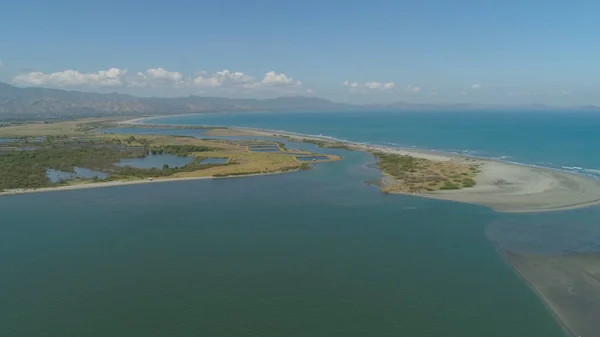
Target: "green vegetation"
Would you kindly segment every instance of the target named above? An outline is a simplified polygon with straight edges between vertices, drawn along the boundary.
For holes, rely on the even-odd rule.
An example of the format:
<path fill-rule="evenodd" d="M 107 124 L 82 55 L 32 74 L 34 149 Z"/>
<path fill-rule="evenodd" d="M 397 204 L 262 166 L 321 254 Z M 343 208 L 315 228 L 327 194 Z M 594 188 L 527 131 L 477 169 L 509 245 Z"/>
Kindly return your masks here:
<path fill-rule="evenodd" d="M 232 165 L 230 164 L 206 164 L 200 165 L 198 160 L 181 167 L 169 167 L 168 165 L 164 165 L 162 169 L 154 168 L 144 169 L 127 166 L 118 168 L 109 176 L 109 180 L 115 180 L 136 178 L 167 177 L 177 173 L 192 172 L 200 170 L 208 169 L 212 167 Z"/>
<path fill-rule="evenodd" d="M 461 186 L 450 181 L 445 181 L 443 185 L 439 188 L 442 190 L 456 190 L 461 188 Z"/>
<path fill-rule="evenodd" d="M 379 159 L 379 167 L 387 173 L 395 177 L 397 176 L 401 177 L 405 176 L 407 172 L 413 173 L 419 170 L 424 168 L 426 160 L 406 155 L 399 155 L 389 154 L 377 152 L 373 155 Z"/>
<path fill-rule="evenodd" d="M 116 144 L 98 141 L 87 141 L 83 139 L 76 143 L 66 142 L 69 138 L 53 136 L 48 136 L 44 142 L 40 143 L 38 150 L 28 151 L 11 151 L 0 155 L 0 191 L 8 189 L 25 188 L 36 188 L 53 186 L 46 174 L 48 168 L 69 172 L 74 172 L 74 167 L 83 167 L 94 170 L 103 171 L 109 174 L 109 179 L 139 178 L 152 177 L 162 177 L 181 172 L 190 172 L 228 164 L 206 164 L 199 166 L 199 160 L 179 168 L 149 169 L 143 169 L 128 167 L 118 167 L 113 165 L 124 158 L 143 158 L 148 154 L 148 150 L 141 146 L 121 146 Z M 159 147 L 152 153 L 170 153 L 185 157 L 195 152 L 212 151 L 213 149 L 205 146 L 183 145 L 168 145 Z M 143 141 L 132 136 L 127 140 L 131 143 Z"/>
<path fill-rule="evenodd" d="M 123 158 L 144 157 L 143 149 L 137 148 L 123 148 L 116 146 L 63 146 L 45 145 L 37 150 L 31 151 L 15 151 L 0 155 L 0 190 L 20 188 L 33 188 L 46 187 L 52 185 L 46 175 L 47 168 L 49 168 L 70 172 L 74 172 L 74 167 L 83 167 L 95 170 L 106 170 L 112 168 L 114 163 Z"/>
<path fill-rule="evenodd" d="M 212 176 L 217 177 L 226 177 L 235 176 L 250 175 L 259 174 L 270 173 L 267 171 L 239 171 L 235 172 L 217 173 Z M 287 172 L 296 170 L 301 169 L 303 170 L 310 169 L 309 165 L 306 166 L 300 165 L 300 167 L 292 167 L 294 166 L 280 168 L 278 171 L 272 171 L 271 173 Z"/>
<path fill-rule="evenodd" d="M 214 151 L 214 149 L 206 146 L 188 145 L 167 145 L 163 146 L 157 147 L 152 147 L 151 150 L 161 150 L 165 153 L 175 154 L 181 156 L 186 156 L 191 154 L 195 152 L 201 152 Z"/>
<path fill-rule="evenodd" d="M 311 169 L 309 163 L 300 163 L 292 156 L 279 153 L 253 153 L 240 146 L 240 142 L 167 135 L 158 135 L 102 134 L 94 133 L 94 129 L 115 126 L 115 120 L 103 119 L 87 119 L 81 120 L 48 122 L 32 121 L 0 128 L 0 138 L 14 138 L 15 142 L 6 143 L 0 153 L 0 191 L 15 189 L 31 189 L 69 184 L 85 183 L 105 180 L 91 179 L 81 179 L 52 183 L 47 176 L 48 169 L 72 172 L 78 167 L 104 172 L 109 176 L 106 180 L 136 180 L 148 178 L 168 178 L 215 177 L 256 174 L 260 174 Z M 121 167 L 114 165 L 124 158 L 143 158 L 150 153 L 157 154 L 167 153 L 182 156 L 193 156 L 197 159 L 182 167 L 143 168 Z M 230 158 L 225 164 L 201 164 L 201 159 L 210 157 Z M 267 144 L 276 145 L 285 151 L 285 144 L 277 142 L 251 141 L 251 144 L 263 145 Z M 34 148 L 30 151 L 19 150 L 23 148 Z M 338 160 L 338 157 L 330 156 L 330 160 Z"/>
<path fill-rule="evenodd" d="M 335 148 L 342 149 L 351 150 L 353 149 L 346 144 L 339 142 L 322 141 L 318 140 L 310 139 L 302 139 L 303 142 L 308 143 L 314 144 L 321 148 Z"/>
<path fill-rule="evenodd" d="M 453 190 L 475 186 L 476 182 L 474 178 L 479 171 L 477 165 L 467 165 L 450 160 L 446 161 L 436 161 L 405 155 L 401 155 L 376 152 L 372 154 L 379 159 L 378 166 L 385 174 L 394 178 L 395 182 L 382 188 L 386 192 L 393 192 L 416 193 L 425 191 L 448 190 Z"/>

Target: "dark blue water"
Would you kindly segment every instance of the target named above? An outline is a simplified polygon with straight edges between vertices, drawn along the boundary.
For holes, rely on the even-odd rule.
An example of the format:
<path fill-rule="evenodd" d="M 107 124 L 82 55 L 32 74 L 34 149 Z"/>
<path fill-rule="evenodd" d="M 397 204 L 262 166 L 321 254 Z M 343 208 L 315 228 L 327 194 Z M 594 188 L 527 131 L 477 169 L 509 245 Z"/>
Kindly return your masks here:
<path fill-rule="evenodd" d="M 600 114 L 585 112 L 484 112 L 370 112 L 344 113 L 340 112 L 300 113 L 255 112 L 208 114 L 159 118 L 149 121 L 155 124 L 170 124 L 236 126 L 269 129 L 332 137 L 346 140 L 384 145 L 432 149 L 501 159 L 533 165 L 563 169 L 600 177 Z"/>

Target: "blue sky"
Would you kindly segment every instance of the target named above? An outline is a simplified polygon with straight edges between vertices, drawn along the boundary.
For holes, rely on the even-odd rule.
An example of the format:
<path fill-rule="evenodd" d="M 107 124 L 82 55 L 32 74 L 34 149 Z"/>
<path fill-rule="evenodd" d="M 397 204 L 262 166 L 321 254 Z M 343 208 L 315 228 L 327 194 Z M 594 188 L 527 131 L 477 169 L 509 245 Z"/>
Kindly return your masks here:
<path fill-rule="evenodd" d="M 78 90 L 171 96 L 195 94 L 243 97 L 264 97 L 299 94 L 312 95 L 345 102 L 371 102 L 404 101 L 414 102 L 543 103 L 561 105 L 600 104 L 600 1 L 540 1 L 536 0 L 472 1 L 426 0 L 416 1 L 291 1 L 255 0 L 187 1 L 67 0 L 45 1 L 20 0 L 3 3 L 0 13 L 0 81 L 26 86 L 34 85 Z"/>

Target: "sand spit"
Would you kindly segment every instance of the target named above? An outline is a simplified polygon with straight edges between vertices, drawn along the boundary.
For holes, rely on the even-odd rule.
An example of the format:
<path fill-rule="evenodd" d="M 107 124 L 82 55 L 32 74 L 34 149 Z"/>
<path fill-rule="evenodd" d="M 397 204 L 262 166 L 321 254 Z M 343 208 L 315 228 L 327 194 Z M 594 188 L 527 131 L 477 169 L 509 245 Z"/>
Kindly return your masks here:
<path fill-rule="evenodd" d="M 384 147 L 311 136 L 307 136 L 290 133 L 241 128 L 246 132 L 253 132 L 257 135 L 287 137 L 301 141 L 308 140 L 342 144 L 354 150 L 405 155 L 436 161 L 455 161 L 460 163 L 480 165 L 480 170 L 475 179 L 477 183 L 474 187 L 457 190 L 451 190 L 420 193 L 414 195 L 431 198 L 476 204 L 487 206 L 502 212 L 538 212 L 571 209 L 585 207 L 600 204 L 600 181 L 583 176 L 551 169 L 534 167 L 461 155 L 457 155 L 440 152 L 414 149 Z M 386 184 L 385 176 L 381 183 Z"/>
<path fill-rule="evenodd" d="M 490 207 L 497 211 L 506 212 L 539 212 L 572 209 L 586 207 L 600 204 L 600 180 L 574 174 L 546 168 L 533 167 L 500 161 L 434 151 L 380 146 L 344 141 L 326 137 L 314 136 L 278 131 L 236 127 L 227 129 L 249 135 L 268 137 L 283 137 L 298 141 L 306 140 L 324 142 L 344 146 L 352 150 L 407 155 L 435 161 L 445 161 L 450 160 L 472 164 L 480 164 L 480 172 L 476 177 L 476 186 L 469 188 L 413 194 L 417 196 L 482 205 Z M 152 125 L 151 121 L 156 117 L 142 118 L 121 122 L 121 124 Z M 386 184 L 386 176 L 381 183 Z"/>
<path fill-rule="evenodd" d="M 529 284 L 547 304 L 559 319 L 573 335 L 583 337 L 600 335 L 600 322 L 598 318 L 600 314 L 600 253 L 575 253 L 563 255 L 549 255 L 549 256 L 520 253 L 505 252 L 505 257 L 515 269 Z"/>

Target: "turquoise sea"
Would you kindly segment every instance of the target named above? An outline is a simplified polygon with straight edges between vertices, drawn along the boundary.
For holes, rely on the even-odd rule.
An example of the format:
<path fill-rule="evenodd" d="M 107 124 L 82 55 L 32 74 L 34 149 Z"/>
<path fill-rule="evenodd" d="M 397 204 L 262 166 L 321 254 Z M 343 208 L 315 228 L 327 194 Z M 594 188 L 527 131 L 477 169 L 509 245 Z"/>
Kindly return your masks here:
<path fill-rule="evenodd" d="M 295 143 L 287 146 L 343 155 L 343 161 L 315 165 L 313 170 L 270 176 L 139 185 L 25 195 L 0 198 L 0 336 L 271 336 L 560 337 L 566 334 L 542 301 L 513 271 L 500 254 L 498 247 L 529 252 L 591 251 L 600 249 L 599 208 L 535 214 L 501 214 L 480 206 L 380 193 L 376 187 L 364 183 L 380 176 L 369 154 Z M 600 168 L 600 133 L 600 117 L 588 114 L 528 113 L 419 113 L 359 112 L 353 113 L 237 113 L 162 118 L 152 123 L 244 126 L 329 136 L 353 141 L 410 146 L 504 158 L 533 165 L 574 167 L 584 175 Z M 184 134 L 202 137 L 202 130 L 132 129 L 128 132 Z"/>
<path fill-rule="evenodd" d="M 249 127 L 276 130 L 331 137 L 345 140 L 390 146 L 413 147 L 452 152 L 501 159 L 508 161 L 567 170 L 600 178 L 600 114 L 594 112 L 558 111 L 541 112 L 514 111 L 424 112 L 392 112 L 370 111 L 366 112 L 324 112 L 302 113 L 256 112 L 224 113 L 168 117 L 150 120 L 157 124 L 176 124 Z"/>

